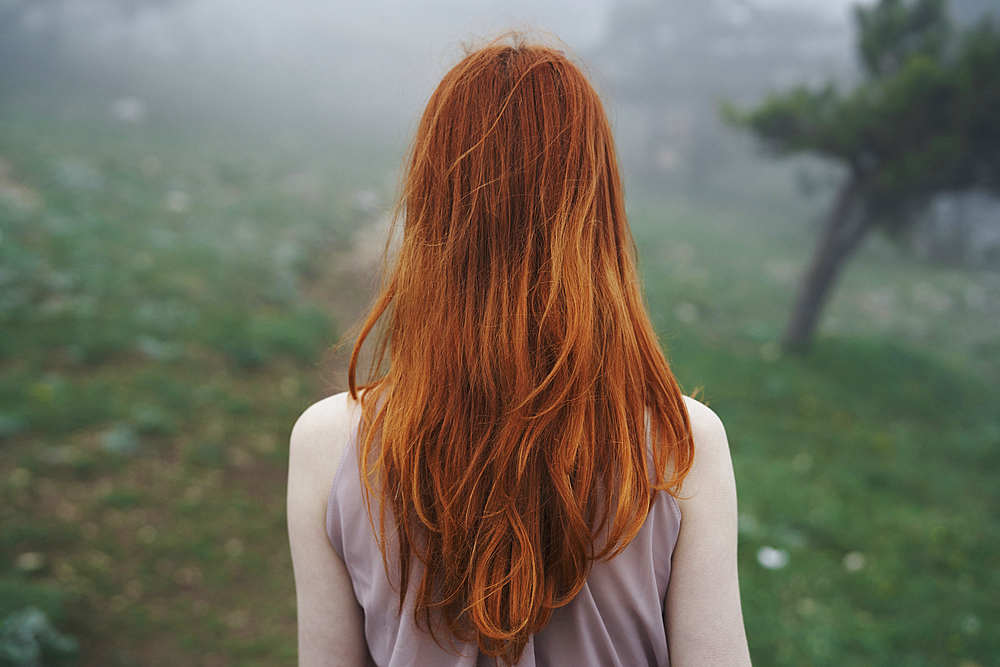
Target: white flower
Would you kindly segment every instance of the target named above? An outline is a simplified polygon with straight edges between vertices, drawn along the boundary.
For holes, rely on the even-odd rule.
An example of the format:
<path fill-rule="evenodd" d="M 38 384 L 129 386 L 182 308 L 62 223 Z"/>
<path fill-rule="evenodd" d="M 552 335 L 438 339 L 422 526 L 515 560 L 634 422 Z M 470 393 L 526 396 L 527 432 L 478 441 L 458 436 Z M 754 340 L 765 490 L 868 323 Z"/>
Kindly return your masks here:
<path fill-rule="evenodd" d="M 757 560 L 760 565 L 767 569 L 779 569 L 787 565 L 789 558 L 787 551 L 780 549 L 776 549 L 769 546 L 764 546 L 759 549 L 757 553 Z"/>
<path fill-rule="evenodd" d="M 855 572 L 860 570 L 865 566 L 866 560 L 865 556 L 861 552 L 853 551 L 846 554 L 843 560 L 843 567 L 850 572 Z"/>

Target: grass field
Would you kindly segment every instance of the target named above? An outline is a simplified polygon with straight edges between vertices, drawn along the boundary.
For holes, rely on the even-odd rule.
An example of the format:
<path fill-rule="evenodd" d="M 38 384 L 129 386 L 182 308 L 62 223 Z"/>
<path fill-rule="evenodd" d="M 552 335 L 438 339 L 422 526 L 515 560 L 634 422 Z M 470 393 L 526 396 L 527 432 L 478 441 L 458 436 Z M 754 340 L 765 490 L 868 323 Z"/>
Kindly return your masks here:
<path fill-rule="evenodd" d="M 372 227 L 391 192 L 393 152 L 358 139 L 330 139 L 320 149 L 268 140 L 235 142 L 221 131 L 126 125 L 103 119 L 103 107 L 83 101 L 67 116 L 38 113 L 30 101 L 0 111 L 0 621 L 34 604 L 60 632 L 78 639 L 78 665 L 290 665 L 296 656 L 294 598 L 284 519 L 287 437 L 296 416 L 311 402 L 342 387 L 342 362 L 326 354 L 362 309 L 374 275 L 368 240 L 355 232 Z M 684 389 L 698 389 L 728 427 L 740 493 L 741 583 L 751 652 L 757 665 L 1000 665 L 1000 276 L 921 265 L 876 238 L 854 259 L 836 292 L 813 354 L 784 357 L 776 344 L 811 243 L 808 222 L 822 210 L 821 202 L 796 198 L 783 171 L 746 170 L 720 175 L 713 201 L 637 194 L 629 202 L 650 309 Z"/>
<path fill-rule="evenodd" d="M 996 665 L 1000 659 L 1000 496 L 997 470 L 1000 463 L 1000 400 L 995 349 L 998 320 L 998 277 L 923 266 L 899 257 L 892 247 L 876 240 L 850 267 L 831 305 L 824 332 L 810 356 L 782 356 L 775 342 L 790 306 L 794 276 L 806 258 L 806 237 L 771 236 L 744 213 L 676 208 L 661 213 L 638 212 L 633 217 L 644 253 L 647 295 L 682 384 L 688 389 L 704 387 L 703 397 L 723 419 L 730 437 L 740 496 L 741 579 L 747 628 L 756 665 Z M 897 294 L 889 313 L 867 307 L 874 294 Z M 772 549 L 782 554 L 780 568 L 766 569 L 754 557 Z M 928 305 L 925 294 L 941 295 Z"/>

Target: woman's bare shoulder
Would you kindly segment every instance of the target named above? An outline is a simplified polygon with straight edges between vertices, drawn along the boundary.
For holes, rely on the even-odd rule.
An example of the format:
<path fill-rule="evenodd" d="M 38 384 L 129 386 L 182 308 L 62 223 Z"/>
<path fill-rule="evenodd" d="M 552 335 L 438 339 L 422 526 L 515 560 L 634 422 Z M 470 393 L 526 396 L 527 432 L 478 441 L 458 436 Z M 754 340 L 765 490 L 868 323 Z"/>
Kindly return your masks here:
<path fill-rule="evenodd" d="M 329 488 L 351 436 L 360 418 L 360 406 L 346 391 L 320 400 L 305 410 L 295 423 L 290 438 L 289 469 L 290 481 L 303 482 L 307 479 L 315 480 L 319 486 Z"/>
<path fill-rule="evenodd" d="M 358 405 L 345 392 L 322 400 L 308 408 L 297 420 L 290 439 L 287 515 L 288 531 L 296 586 L 300 665 L 339 664 L 365 664 L 364 612 L 354 598 L 350 574 L 329 540 L 326 529 L 327 502 L 336 472 L 361 412 Z"/>
<path fill-rule="evenodd" d="M 725 440 L 725 430 L 721 420 L 711 408 L 692 397 L 684 396 L 685 403 L 687 408 L 694 438 L 697 446 L 700 440 L 704 441 L 707 446 L 718 446 L 720 442 L 728 447 Z"/>
<path fill-rule="evenodd" d="M 682 498 L 692 499 L 702 487 L 712 488 L 718 485 L 727 486 L 732 483 L 732 461 L 726 432 L 721 420 L 712 409 L 693 398 L 685 396 L 694 442 L 694 460 L 692 468 L 683 485 L 679 500 L 683 510 L 684 503 Z"/>
<path fill-rule="evenodd" d="M 672 559 L 671 578 L 667 596 L 666 622 L 671 664 L 697 666 L 731 665 L 749 667 L 750 663 L 739 595 L 737 556 L 737 497 L 729 448 L 724 427 L 714 411 L 694 399 L 686 398 L 695 448 L 692 468 L 681 486 L 678 502 L 682 515 L 681 527 Z"/>

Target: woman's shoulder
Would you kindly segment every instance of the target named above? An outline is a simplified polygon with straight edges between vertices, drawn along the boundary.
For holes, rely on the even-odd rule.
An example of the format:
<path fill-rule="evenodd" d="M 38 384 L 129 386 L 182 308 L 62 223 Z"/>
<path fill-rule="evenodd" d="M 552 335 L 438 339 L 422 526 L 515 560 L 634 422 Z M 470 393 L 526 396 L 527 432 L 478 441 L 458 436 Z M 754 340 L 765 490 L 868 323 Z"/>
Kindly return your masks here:
<path fill-rule="evenodd" d="M 313 488 L 318 492 L 328 493 L 340 462 L 361 416 L 360 406 L 346 391 L 318 401 L 305 410 L 296 422 L 291 432 L 289 448 L 289 485 L 298 484 Z"/>
<path fill-rule="evenodd" d="M 685 396 L 684 398 L 688 412 L 694 444 L 694 459 L 692 467 L 683 484 L 678 501 L 683 512 L 685 506 L 696 500 L 701 490 L 708 491 L 722 486 L 726 487 L 732 483 L 732 464 L 727 435 L 721 420 L 712 409 L 695 399 Z"/>
<path fill-rule="evenodd" d="M 345 393 L 326 398 L 309 407 L 297 420 L 290 438 L 287 514 L 288 532 L 296 584 L 300 664 L 365 664 L 364 613 L 354 600 L 351 578 L 347 569 L 331 542 L 327 528 L 327 503 L 337 468 L 350 440 L 352 429 L 361 412 L 356 403 Z"/>
<path fill-rule="evenodd" d="M 720 418 L 711 408 L 692 397 L 683 396 L 687 408 L 692 432 L 696 446 L 706 446 L 712 448 L 725 447 L 728 451 L 725 429 Z"/>
<path fill-rule="evenodd" d="M 350 436 L 352 427 L 357 425 L 357 419 L 360 415 L 360 405 L 346 391 L 322 399 L 308 407 L 297 420 L 292 430 L 291 438 L 293 445 L 297 444 L 310 449 L 318 447 L 329 451 L 329 447 L 340 444 L 341 436 Z"/>
<path fill-rule="evenodd" d="M 672 555 L 670 585 L 668 589 L 665 614 L 670 656 L 672 664 L 724 665 L 750 665 L 739 594 L 737 549 L 738 531 L 736 486 L 726 433 L 721 421 L 713 410 L 693 399 L 686 398 L 694 444 L 694 460 L 691 470 L 683 482 L 677 499 L 682 515 L 677 544 Z"/>

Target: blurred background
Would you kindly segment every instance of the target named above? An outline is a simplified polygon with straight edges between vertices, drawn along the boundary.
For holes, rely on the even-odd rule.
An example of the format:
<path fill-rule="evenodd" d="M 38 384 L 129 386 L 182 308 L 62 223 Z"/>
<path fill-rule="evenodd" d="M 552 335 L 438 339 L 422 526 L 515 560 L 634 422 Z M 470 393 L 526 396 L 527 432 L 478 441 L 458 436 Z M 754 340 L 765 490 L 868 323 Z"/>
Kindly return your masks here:
<path fill-rule="evenodd" d="M 681 385 L 714 408 L 728 428 L 740 494 L 740 564 L 744 611 L 753 658 L 758 665 L 1000 665 L 1000 175 L 1000 1 L 986 0 L 848 2 L 839 0 L 473 1 L 0 0 L 0 665 L 273 665 L 295 663 L 295 611 L 284 502 L 288 433 L 309 403 L 345 388 L 344 356 L 329 353 L 364 313 L 375 284 L 401 157 L 432 88 L 469 42 L 512 28 L 554 33 L 588 69 L 614 122 L 649 308 Z"/>

